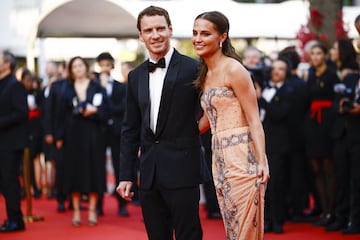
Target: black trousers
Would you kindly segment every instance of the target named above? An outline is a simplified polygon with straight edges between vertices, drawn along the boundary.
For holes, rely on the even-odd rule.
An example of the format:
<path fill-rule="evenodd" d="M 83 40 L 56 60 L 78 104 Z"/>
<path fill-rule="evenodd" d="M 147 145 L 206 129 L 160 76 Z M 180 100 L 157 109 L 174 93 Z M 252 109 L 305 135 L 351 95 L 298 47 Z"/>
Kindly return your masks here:
<path fill-rule="evenodd" d="M 56 169 L 55 182 L 56 194 L 57 202 L 60 203 L 65 203 L 63 202 L 67 199 L 67 195 L 64 192 L 64 165 L 63 148 L 59 149 L 55 148 L 54 152 L 55 162 L 55 171 Z"/>
<path fill-rule="evenodd" d="M 106 157 L 106 146 L 109 146 L 111 150 L 112 165 L 114 170 L 115 178 L 116 182 L 115 183 L 116 187 L 119 182 L 119 171 L 120 155 L 120 151 L 121 137 L 112 133 L 112 128 L 110 127 L 106 129 L 106 136 L 105 134 L 106 141 L 106 145 L 104 151 L 104 157 Z M 126 206 L 128 202 L 125 200 L 115 191 L 115 195 L 117 199 L 119 207 L 122 206 Z M 97 205 L 97 209 L 102 209 L 103 207 L 103 193 L 99 193 Z"/>
<path fill-rule="evenodd" d="M 149 240 L 173 240 L 174 232 L 175 230 L 175 236 L 177 240 L 202 240 L 202 230 L 199 217 L 199 200 L 200 196 L 199 187 L 175 189 L 165 189 L 160 187 L 155 183 L 153 188 L 150 190 L 142 190 L 140 187 L 140 198 L 144 221 Z"/>
<path fill-rule="evenodd" d="M 210 175 L 210 177 L 209 181 L 205 181 L 203 184 L 205 197 L 206 201 L 206 205 L 205 203 L 207 213 L 209 214 L 217 212 L 221 212 L 220 211 L 216 194 L 216 190 L 214 184 L 212 172 L 212 158 L 211 141 L 212 137 L 211 132 L 209 129 L 207 132 L 202 135 L 201 134 L 202 143 L 204 150 L 204 155 L 206 162 L 206 166 Z"/>
<path fill-rule="evenodd" d="M 289 202 L 290 202 L 289 206 L 292 210 L 292 215 L 301 215 L 308 204 L 309 193 L 308 182 L 308 167 L 310 167 L 306 156 L 305 151 L 297 150 L 299 151 L 295 151 L 291 152 L 289 156 L 289 167 L 290 171 L 288 171 L 285 182 L 288 183 L 286 187 L 288 190 L 289 198 Z"/>
<path fill-rule="evenodd" d="M 343 137 L 334 141 L 334 162 L 336 183 L 335 187 L 336 193 L 336 202 L 335 213 L 338 221 L 346 222 L 349 221 L 350 201 L 350 157 L 347 145 L 346 137 L 344 135 Z"/>
<path fill-rule="evenodd" d="M 20 164 L 22 160 L 23 150 L 18 150 L 8 151 L 0 150 L 0 189 L 1 189 L 5 199 L 6 209 L 7 213 L 7 217 L 9 221 L 18 222 L 23 222 L 23 215 L 21 211 L 21 207 L 20 203 L 21 199 L 20 192 L 20 185 L 19 178 Z"/>
<path fill-rule="evenodd" d="M 285 181 L 288 169 L 287 168 L 287 162 L 289 158 L 289 154 L 279 153 L 267 153 L 269 164 L 269 170 L 271 174 L 271 178 L 267 185 L 267 190 L 265 196 L 265 220 L 270 223 L 282 225 L 285 221 L 286 213 L 286 197 Z"/>
<path fill-rule="evenodd" d="M 349 151 L 350 153 L 350 176 L 351 174 L 350 181 L 350 220 L 353 226 L 360 228 L 360 176 L 359 172 L 360 168 L 360 144 L 359 142 L 357 143 L 352 143 Z"/>

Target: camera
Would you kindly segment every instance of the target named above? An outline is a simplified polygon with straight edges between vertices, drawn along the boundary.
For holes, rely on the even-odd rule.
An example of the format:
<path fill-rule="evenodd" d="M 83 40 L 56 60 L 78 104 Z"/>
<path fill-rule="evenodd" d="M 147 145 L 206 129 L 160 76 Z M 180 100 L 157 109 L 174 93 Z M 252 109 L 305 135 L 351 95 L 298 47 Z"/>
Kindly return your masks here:
<path fill-rule="evenodd" d="M 354 106 L 354 102 L 353 102 L 349 100 L 345 100 L 344 102 L 343 100 L 342 107 L 343 112 L 345 112 L 345 113 L 350 111 Z"/>
<path fill-rule="evenodd" d="M 348 112 L 353 108 L 355 103 L 356 103 L 360 104 L 360 100 L 359 98 L 355 99 L 354 98 L 355 95 L 353 90 L 352 89 L 347 87 L 346 85 L 342 83 L 339 83 L 334 85 L 334 92 L 342 96 L 346 100 L 343 100 L 342 105 L 342 109 L 344 113 Z M 359 91 L 358 89 L 357 91 Z"/>

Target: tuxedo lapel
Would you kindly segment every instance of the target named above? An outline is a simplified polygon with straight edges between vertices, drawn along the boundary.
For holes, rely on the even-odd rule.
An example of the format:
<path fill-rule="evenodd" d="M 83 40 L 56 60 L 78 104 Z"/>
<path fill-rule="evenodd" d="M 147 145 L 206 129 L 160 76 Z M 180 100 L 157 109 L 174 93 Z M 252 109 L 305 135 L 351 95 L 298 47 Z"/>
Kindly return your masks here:
<path fill-rule="evenodd" d="M 139 77 L 140 81 L 138 87 L 139 101 L 141 104 L 142 108 L 141 110 L 143 114 L 145 127 L 146 130 L 150 130 L 152 132 L 150 128 L 150 105 L 149 86 L 149 75 L 147 67 L 147 63 L 142 65 L 142 71 L 140 71 L 140 75 Z"/>
<path fill-rule="evenodd" d="M 169 113 L 172 100 L 173 92 L 178 73 L 180 67 L 179 60 L 179 54 L 175 50 L 170 61 L 166 75 L 164 81 L 160 103 L 157 125 L 155 134 L 156 136 L 160 135 L 165 126 Z"/>

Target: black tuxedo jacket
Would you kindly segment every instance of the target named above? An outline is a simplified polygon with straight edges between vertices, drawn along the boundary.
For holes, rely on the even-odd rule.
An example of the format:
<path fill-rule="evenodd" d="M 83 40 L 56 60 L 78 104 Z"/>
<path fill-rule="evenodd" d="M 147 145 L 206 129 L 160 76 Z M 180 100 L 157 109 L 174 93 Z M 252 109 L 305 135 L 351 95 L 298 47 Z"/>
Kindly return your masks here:
<path fill-rule="evenodd" d="M 0 151 L 4 151 L 20 150 L 24 148 L 27 144 L 26 128 L 25 126 L 27 121 L 28 115 L 27 94 L 25 89 L 21 83 L 17 81 L 14 75 L 9 75 L 0 80 L 0 146 Z"/>
<path fill-rule="evenodd" d="M 265 109 L 266 113 L 263 122 L 263 126 L 265 134 L 266 145 L 266 149 L 267 153 L 289 153 L 290 149 L 290 115 L 293 102 L 294 89 L 285 82 L 277 91 L 272 100 L 268 103 L 262 98 L 259 99 L 259 107 Z"/>
<path fill-rule="evenodd" d="M 199 109 L 199 92 L 194 88 L 193 81 L 197 78 L 198 72 L 198 61 L 181 54 L 175 50 L 171 58 L 167 71 L 163 87 L 159 111 L 157 126 L 155 134 L 150 127 L 150 108 L 149 85 L 148 60 L 143 63 L 135 69 L 129 75 L 129 80 L 127 90 L 127 97 L 126 110 L 122 129 L 120 169 L 120 180 L 125 180 L 130 181 L 134 179 L 134 165 L 137 155 L 139 146 L 141 147 L 140 168 L 140 189 L 151 189 L 155 178 L 157 184 L 170 189 L 196 186 L 201 182 L 200 171 L 200 140 L 198 129 L 197 118 Z"/>
<path fill-rule="evenodd" d="M 43 119 L 43 125 L 44 135 L 49 134 L 53 135 L 55 138 L 57 128 L 55 127 L 59 125 L 56 120 L 60 118 L 56 115 L 58 107 L 60 106 L 63 100 L 62 96 L 63 97 L 66 91 L 67 83 L 68 85 L 67 80 L 63 79 L 64 80 L 58 80 L 51 84 L 49 95 L 46 99 L 44 103 L 43 108 L 44 110 L 42 115 Z"/>
<path fill-rule="evenodd" d="M 112 92 L 110 97 L 109 95 L 110 103 L 110 118 L 111 118 L 113 122 L 111 126 L 112 128 L 112 133 L 117 136 L 120 136 L 121 132 L 122 123 L 124 115 L 125 110 L 126 98 L 126 84 L 122 83 L 119 82 L 114 80 L 113 83 L 113 87 Z"/>

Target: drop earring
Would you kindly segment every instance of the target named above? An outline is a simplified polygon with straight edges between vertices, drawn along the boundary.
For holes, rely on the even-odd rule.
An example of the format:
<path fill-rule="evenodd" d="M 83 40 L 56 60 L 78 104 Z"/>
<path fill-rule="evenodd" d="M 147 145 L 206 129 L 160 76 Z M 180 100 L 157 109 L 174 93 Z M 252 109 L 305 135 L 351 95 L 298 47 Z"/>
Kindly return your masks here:
<path fill-rule="evenodd" d="M 219 45 L 220 48 L 222 48 L 222 42 L 220 42 Z"/>

